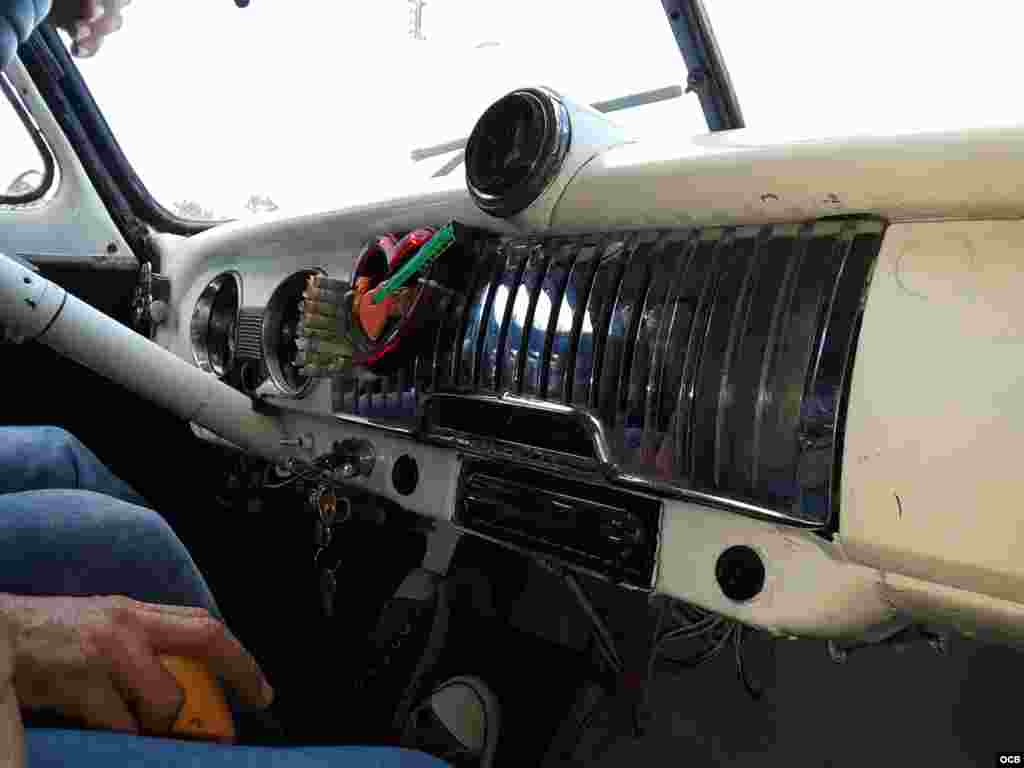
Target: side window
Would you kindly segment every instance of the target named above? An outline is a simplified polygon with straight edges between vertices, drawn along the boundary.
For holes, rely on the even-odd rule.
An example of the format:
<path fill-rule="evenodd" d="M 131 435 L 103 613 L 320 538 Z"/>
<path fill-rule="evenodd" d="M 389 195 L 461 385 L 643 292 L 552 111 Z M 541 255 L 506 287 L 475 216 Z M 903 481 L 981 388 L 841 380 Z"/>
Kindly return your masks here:
<path fill-rule="evenodd" d="M 18 96 L 17 92 L 4 75 L 0 73 L 0 89 L 3 93 L 0 102 L 0 159 L 0 205 L 22 204 L 39 199 L 47 192 L 53 180 L 54 172 L 52 157 L 37 127 Z"/>

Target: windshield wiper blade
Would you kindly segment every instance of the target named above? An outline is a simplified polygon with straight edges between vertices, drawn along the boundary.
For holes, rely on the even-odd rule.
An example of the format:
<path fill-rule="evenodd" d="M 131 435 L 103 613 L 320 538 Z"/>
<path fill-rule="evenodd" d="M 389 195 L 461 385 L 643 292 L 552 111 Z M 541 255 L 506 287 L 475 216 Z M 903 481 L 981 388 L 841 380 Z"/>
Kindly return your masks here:
<path fill-rule="evenodd" d="M 738 100 L 715 37 L 702 0 L 661 0 L 688 72 L 686 92 L 694 92 L 698 95 L 709 130 L 718 131 L 745 127 Z"/>
<path fill-rule="evenodd" d="M 591 107 L 600 112 L 607 113 L 629 109 L 681 97 L 684 91 L 678 84 L 660 88 L 636 93 L 592 103 Z M 410 156 L 413 161 L 417 162 L 458 150 L 464 150 L 469 138 L 463 138 L 428 147 L 411 150 Z M 438 177 L 446 175 L 463 163 L 465 153 L 460 151 L 431 176 Z"/>

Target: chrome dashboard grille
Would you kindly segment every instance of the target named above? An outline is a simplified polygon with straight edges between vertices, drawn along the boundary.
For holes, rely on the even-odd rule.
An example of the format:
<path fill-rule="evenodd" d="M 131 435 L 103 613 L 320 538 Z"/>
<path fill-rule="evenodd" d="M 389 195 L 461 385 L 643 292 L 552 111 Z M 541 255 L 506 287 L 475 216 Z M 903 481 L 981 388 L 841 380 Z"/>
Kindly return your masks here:
<path fill-rule="evenodd" d="M 242 307 L 239 311 L 237 326 L 237 346 L 236 353 L 237 357 L 258 360 L 262 360 L 262 333 L 263 309 L 258 307 Z"/>
<path fill-rule="evenodd" d="M 849 370 L 862 306 L 885 225 L 874 219 L 848 219 L 793 225 L 682 230 L 525 239 L 485 237 L 478 244 L 476 266 L 465 298 L 451 298 L 447 319 L 406 369 L 386 379 L 345 379 L 335 382 L 335 407 L 339 415 L 364 418 L 385 426 L 415 428 L 419 402 L 430 393 L 512 394 L 530 400 L 561 404 L 593 414 L 602 429 L 610 458 L 609 474 L 621 480 L 700 500 L 715 499 L 811 525 L 826 525 L 831 519 L 845 377 Z"/>

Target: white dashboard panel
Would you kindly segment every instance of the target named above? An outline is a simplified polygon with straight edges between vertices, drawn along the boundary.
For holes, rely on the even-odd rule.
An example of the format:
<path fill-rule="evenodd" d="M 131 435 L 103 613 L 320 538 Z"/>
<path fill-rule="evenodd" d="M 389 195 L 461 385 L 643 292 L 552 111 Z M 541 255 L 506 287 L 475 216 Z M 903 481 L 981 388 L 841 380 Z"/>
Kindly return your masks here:
<path fill-rule="evenodd" d="M 814 534 L 682 502 L 666 500 L 657 585 L 658 591 L 778 634 L 819 638 L 861 637 L 880 632 L 900 619 L 885 598 L 881 574 L 876 570 L 846 561 L 840 549 Z M 761 556 L 766 573 L 764 590 L 747 602 L 737 602 L 725 597 L 715 576 L 717 560 L 723 551 L 732 546 L 749 546 Z"/>
<path fill-rule="evenodd" d="M 376 454 L 376 462 L 369 476 L 355 478 L 345 484 L 390 499 L 410 511 L 429 519 L 449 521 L 453 514 L 460 461 L 455 452 L 416 442 L 409 436 L 332 417 L 321 415 L 330 410 L 330 384 L 321 380 L 304 399 L 298 400 L 279 399 L 270 401 L 277 408 L 288 433 L 294 437 L 313 436 L 313 449 L 306 454 L 309 459 L 328 451 L 333 443 L 348 438 L 362 438 L 371 443 Z M 392 469 L 398 458 L 408 455 L 417 462 L 419 480 L 414 491 L 407 496 L 398 492 L 392 480 Z"/>
<path fill-rule="evenodd" d="M 1020 555 L 1024 524 L 1020 503 L 1024 493 L 1024 314 L 1024 221 L 892 225 L 884 241 L 865 312 L 850 395 L 843 475 L 841 540 L 850 557 L 884 571 L 1024 604 L 1024 560 Z"/>
<path fill-rule="evenodd" d="M 1021 496 L 1021 383 L 1024 379 L 1018 329 L 1024 325 L 1019 253 L 1024 252 L 1024 225 L 1020 222 L 935 222 L 889 226 L 870 293 L 856 356 L 846 436 L 839 532 L 832 542 L 816 534 L 680 501 L 665 500 L 656 590 L 779 634 L 835 638 L 881 637 L 906 620 L 940 621 L 966 628 L 998 627 L 1002 639 L 1023 638 L 1024 568 L 1015 553 L 1024 533 L 1015 505 Z M 1024 131 L 1010 128 L 950 135 L 887 137 L 837 142 L 758 141 L 742 130 L 665 149 L 636 144 L 604 154 L 578 174 L 554 209 L 552 232 L 795 221 L 831 214 L 868 213 L 891 219 L 1019 217 L 1024 211 L 1019 174 Z M 243 275 L 243 305 L 261 307 L 281 280 L 298 270 L 315 266 L 346 280 L 354 256 L 370 236 L 457 220 L 499 233 L 523 234 L 522 226 L 485 216 L 474 208 L 466 191 L 455 187 L 418 196 L 298 217 L 277 216 L 222 226 L 190 239 L 161 236 L 156 241 L 172 286 L 170 318 L 158 333 L 158 342 L 190 361 L 189 319 L 196 299 L 209 280 L 228 269 Z M 265 404 L 289 437 L 314 436 L 313 458 L 347 436 L 370 439 L 379 455 L 374 472 L 354 484 L 443 524 L 452 518 L 460 465 L 457 451 L 416 442 L 406 434 L 339 419 L 332 414 L 329 385 L 321 381 L 304 400 L 271 399 Z M 715 577 L 715 563 L 726 546 L 745 544 L 761 555 L 766 571 L 765 589 L 748 603 L 727 599 Z M 417 459 L 421 480 L 414 494 L 401 496 L 391 482 L 391 466 L 404 453 Z"/>
<path fill-rule="evenodd" d="M 665 500 L 655 590 L 780 635 L 828 638 L 866 637 L 887 632 L 902 621 L 885 598 L 881 572 L 845 560 L 840 549 L 812 533 L 751 519 L 719 510 L 673 500 Z M 456 451 L 413 441 L 411 437 L 343 420 L 320 416 L 330 404 L 329 385 L 323 381 L 301 400 L 276 400 L 288 433 L 294 437 L 313 436 L 311 457 L 328 449 L 333 442 L 355 437 L 370 441 L 377 454 L 377 464 L 369 477 L 356 479 L 347 485 L 386 497 L 410 511 L 443 524 L 452 520 L 461 461 Z M 751 601 L 739 602 L 727 599 L 716 579 L 716 561 L 725 548 L 743 544 L 756 550 L 766 565 L 766 588 Z M 420 482 L 415 492 L 405 497 L 397 492 L 391 480 L 391 467 L 402 454 L 414 457 L 419 467 Z"/>

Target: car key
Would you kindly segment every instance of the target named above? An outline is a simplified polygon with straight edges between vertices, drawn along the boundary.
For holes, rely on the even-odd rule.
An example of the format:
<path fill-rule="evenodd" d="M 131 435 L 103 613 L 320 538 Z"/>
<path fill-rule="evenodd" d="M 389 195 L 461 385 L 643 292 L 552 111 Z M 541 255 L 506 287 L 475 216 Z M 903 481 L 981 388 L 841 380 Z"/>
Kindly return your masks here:
<path fill-rule="evenodd" d="M 314 533 L 314 568 L 318 565 L 319 559 L 330 545 L 333 538 L 333 527 L 337 512 L 337 498 L 330 486 L 322 485 L 314 490 L 310 497 L 310 503 L 316 514 Z"/>

